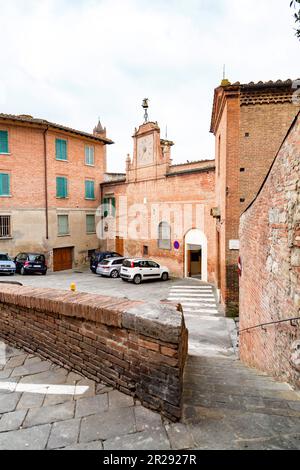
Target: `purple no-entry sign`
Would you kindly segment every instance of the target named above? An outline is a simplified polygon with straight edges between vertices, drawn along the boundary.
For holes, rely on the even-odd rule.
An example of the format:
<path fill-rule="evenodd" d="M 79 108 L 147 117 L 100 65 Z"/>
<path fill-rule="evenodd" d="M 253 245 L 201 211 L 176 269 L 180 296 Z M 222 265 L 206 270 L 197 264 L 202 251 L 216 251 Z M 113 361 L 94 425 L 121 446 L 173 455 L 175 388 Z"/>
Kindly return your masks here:
<path fill-rule="evenodd" d="M 177 250 L 179 250 L 180 246 L 180 243 L 177 241 L 175 241 L 174 244 L 174 248 Z"/>

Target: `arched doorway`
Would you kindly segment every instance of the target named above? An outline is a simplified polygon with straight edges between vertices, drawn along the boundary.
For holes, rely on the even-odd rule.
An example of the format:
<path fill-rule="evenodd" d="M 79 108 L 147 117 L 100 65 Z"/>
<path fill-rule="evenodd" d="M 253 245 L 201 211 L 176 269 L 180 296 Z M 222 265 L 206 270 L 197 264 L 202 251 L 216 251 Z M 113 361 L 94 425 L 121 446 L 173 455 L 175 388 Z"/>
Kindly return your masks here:
<path fill-rule="evenodd" d="M 192 229 L 186 234 L 185 239 L 185 277 L 195 277 L 200 279 L 206 282 L 208 281 L 207 266 L 207 239 L 205 234 L 201 230 L 197 229 Z"/>

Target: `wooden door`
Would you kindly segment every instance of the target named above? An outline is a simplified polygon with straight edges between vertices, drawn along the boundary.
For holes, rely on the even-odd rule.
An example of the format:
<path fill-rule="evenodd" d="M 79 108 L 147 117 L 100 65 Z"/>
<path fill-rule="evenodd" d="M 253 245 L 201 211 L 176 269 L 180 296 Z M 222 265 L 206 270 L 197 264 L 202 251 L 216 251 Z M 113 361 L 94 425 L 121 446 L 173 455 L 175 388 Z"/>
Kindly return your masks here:
<path fill-rule="evenodd" d="M 71 247 L 68 247 L 64 248 L 57 248 L 53 250 L 53 270 L 55 271 L 59 271 L 72 269 L 73 265 L 73 248 Z"/>
<path fill-rule="evenodd" d="M 201 275 L 201 250 L 192 250 L 190 253 L 190 270 L 191 276 Z"/>
<path fill-rule="evenodd" d="M 116 237 L 116 252 L 123 256 L 124 254 L 124 239 L 120 237 Z"/>

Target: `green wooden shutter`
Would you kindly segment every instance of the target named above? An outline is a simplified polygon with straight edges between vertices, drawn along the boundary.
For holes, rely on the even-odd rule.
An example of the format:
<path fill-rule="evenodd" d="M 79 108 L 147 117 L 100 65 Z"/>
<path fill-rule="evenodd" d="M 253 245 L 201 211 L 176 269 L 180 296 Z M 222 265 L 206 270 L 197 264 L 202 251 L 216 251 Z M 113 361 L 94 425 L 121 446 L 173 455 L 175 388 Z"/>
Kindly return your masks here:
<path fill-rule="evenodd" d="M 58 215 L 58 219 L 57 217 L 58 223 L 58 234 L 60 235 L 64 235 L 69 234 L 69 220 L 68 215 Z"/>
<path fill-rule="evenodd" d="M 87 233 L 94 233 L 96 232 L 95 221 L 95 215 L 86 215 L 86 225 Z"/>
<path fill-rule="evenodd" d="M 60 139 L 56 139 L 56 159 L 61 160 L 67 160 L 67 144 L 66 140 Z"/>
<path fill-rule="evenodd" d="M 0 131 L 0 153 L 5 153 L 3 154 L 9 153 L 8 144 L 8 131 Z"/>
<path fill-rule="evenodd" d="M 0 194 L 1 196 L 5 196 L 10 195 L 10 174 L 0 173 Z"/>
<path fill-rule="evenodd" d="M 67 178 L 63 177 L 57 177 L 56 180 L 56 197 L 61 198 L 66 198 L 68 195 L 68 183 Z"/>
<path fill-rule="evenodd" d="M 91 182 L 91 195 L 92 199 L 95 199 L 95 187 L 94 182 Z"/>
<path fill-rule="evenodd" d="M 88 199 L 95 199 L 95 192 L 94 185 L 94 181 L 90 181 L 86 180 L 85 183 L 85 198 Z"/>

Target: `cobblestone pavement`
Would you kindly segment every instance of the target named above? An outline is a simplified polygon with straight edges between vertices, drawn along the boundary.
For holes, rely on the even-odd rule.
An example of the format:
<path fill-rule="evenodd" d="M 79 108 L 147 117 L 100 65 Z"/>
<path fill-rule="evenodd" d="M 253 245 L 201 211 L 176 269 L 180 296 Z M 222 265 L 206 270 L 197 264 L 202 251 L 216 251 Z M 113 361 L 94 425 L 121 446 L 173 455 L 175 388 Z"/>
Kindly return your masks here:
<path fill-rule="evenodd" d="M 176 449 L 300 449 L 300 394 L 287 385 L 278 383 L 264 375 L 242 365 L 237 359 L 232 346 L 229 329 L 232 325 L 218 311 L 214 290 L 209 286 L 193 280 L 172 284 L 168 295 L 172 300 L 182 302 L 190 335 L 189 356 L 185 373 L 183 419 L 181 423 L 168 423 L 157 414 L 146 409 L 131 398 L 102 384 L 96 384 L 76 373 L 70 372 L 49 362 L 6 345 L 0 348 L 0 449 L 93 449 L 122 450 L 155 449 L 159 450 Z"/>

